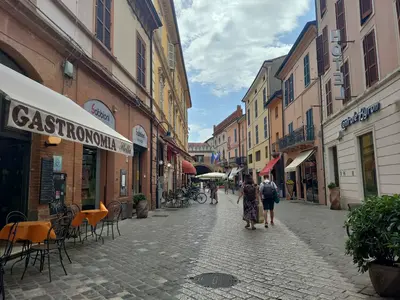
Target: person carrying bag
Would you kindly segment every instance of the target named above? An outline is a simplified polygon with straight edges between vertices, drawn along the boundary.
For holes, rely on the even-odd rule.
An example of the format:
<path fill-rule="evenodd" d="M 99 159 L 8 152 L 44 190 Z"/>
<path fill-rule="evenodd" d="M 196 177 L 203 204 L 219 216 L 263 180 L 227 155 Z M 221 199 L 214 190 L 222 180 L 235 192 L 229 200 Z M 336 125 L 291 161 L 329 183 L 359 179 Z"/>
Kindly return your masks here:
<path fill-rule="evenodd" d="M 279 198 L 276 184 L 272 181 L 269 180 L 269 175 L 267 174 L 265 175 L 264 176 L 264 180 L 261 184 L 259 190 L 260 196 L 262 200 L 263 205 L 264 213 L 265 228 L 268 228 L 268 210 L 270 213 L 271 225 L 274 225 L 274 205 L 275 203 L 279 203 Z"/>

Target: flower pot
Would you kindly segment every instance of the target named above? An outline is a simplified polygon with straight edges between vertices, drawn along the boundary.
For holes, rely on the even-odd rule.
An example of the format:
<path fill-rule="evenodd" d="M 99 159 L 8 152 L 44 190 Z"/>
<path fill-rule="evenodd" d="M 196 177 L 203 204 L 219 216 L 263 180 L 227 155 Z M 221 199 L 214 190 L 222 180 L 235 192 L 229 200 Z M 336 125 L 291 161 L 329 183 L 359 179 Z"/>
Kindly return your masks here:
<path fill-rule="evenodd" d="M 340 188 L 336 187 L 334 188 L 329 189 L 330 193 L 330 195 L 329 199 L 331 204 L 330 209 L 333 210 L 341 210 L 340 197 Z"/>
<path fill-rule="evenodd" d="M 144 200 L 137 202 L 136 208 L 137 218 L 147 218 L 148 216 L 148 202 Z"/>
<path fill-rule="evenodd" d="M 369 275 L 373 286 L 378 295 L 385 297 L 395 297 L 400 295 L 400 267 L 387 266 L 378 264 L 373 262 L 369 264 Z"/>

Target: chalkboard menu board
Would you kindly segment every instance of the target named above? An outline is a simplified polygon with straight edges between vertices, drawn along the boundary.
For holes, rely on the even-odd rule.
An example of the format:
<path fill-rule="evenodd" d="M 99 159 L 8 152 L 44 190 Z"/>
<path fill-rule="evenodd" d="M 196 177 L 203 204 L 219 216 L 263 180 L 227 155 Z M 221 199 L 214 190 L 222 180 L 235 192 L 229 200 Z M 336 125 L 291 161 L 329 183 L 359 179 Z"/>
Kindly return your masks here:
<path fill-rule="evenodd" d="M 42 158 L 41 161 L 41 166 L 40 195 L 40 199 L 39 197 L 40 204 L 47 204 L 53 201 L 54 197 L 54 191 L 53 170 L 53 159 L 51 158 Z"/>
<path fill-rule="evenodd" d="M 53 178 L 54 188 L 54 192 L 53 201 L 49 203 L 49 207 L 50 215 L 55 215 L 55 214 L 63 212 L 64 208 L 65 199 L 66 193 L 66 180 L 67 174 L 63 173 L 54 173 Z"/>

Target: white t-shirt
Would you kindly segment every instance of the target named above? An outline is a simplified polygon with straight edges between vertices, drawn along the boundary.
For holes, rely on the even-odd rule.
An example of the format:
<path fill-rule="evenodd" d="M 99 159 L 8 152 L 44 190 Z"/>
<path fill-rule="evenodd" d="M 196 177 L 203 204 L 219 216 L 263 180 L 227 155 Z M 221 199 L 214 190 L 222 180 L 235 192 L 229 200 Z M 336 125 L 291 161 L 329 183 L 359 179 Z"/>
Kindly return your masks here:
<path fill-rule="evenodd" d="M 260 184 L 259 191 L 261 193 L 261 197 L 263 200 L 263 193 L 262 195 L 263 188 L 263 184 L 265 183 L 269 183 L 270 181 L 273 187 L 276 191 L 278 190 L 276 184 L 274 182 L 267 179 L 265 180 Z"/>

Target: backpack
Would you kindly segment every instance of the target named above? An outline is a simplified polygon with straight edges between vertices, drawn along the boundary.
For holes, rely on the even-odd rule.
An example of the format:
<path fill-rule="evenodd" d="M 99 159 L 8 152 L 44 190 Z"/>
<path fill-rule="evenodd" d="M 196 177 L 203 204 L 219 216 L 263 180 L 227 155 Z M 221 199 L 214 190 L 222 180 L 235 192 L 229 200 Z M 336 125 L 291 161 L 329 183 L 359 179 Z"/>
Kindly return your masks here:
<path fill-rule="evenodd" d="M 263 186 L 262 193 L 264 199 L 274 199 L 274 190 L 275 190 L 273 186 L 271 181 L 267 182 L 269 183 L 263 182 Z"/>

